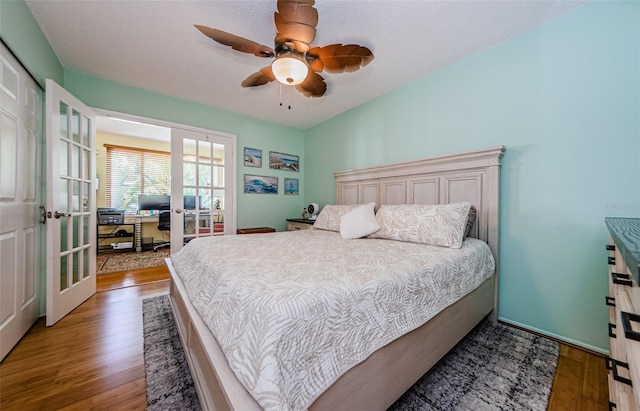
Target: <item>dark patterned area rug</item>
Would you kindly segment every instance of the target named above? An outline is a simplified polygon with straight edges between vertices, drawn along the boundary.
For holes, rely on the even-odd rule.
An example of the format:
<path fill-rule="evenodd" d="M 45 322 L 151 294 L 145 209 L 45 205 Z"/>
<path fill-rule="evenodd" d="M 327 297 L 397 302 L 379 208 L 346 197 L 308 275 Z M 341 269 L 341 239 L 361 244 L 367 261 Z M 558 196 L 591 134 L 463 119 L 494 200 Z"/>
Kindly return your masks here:
<path fill-rule="evenodd" d="M 483 321 L 397 401 L 390 410 L 541 410 L 546 409 L 558 361 L 559 346 L 556 342 L 504 325 Z M 171 311 L 167 295 L 143 300 L 145 366 L 147 379 L 148 410 L 200 410 L 199 405 Z"/>
<path fill-rule="evenodd" d="M 168 295 L 143 300 L 144 361 L 147 391 L 147 409 L 153 411 L 182 410 L 200 410 L 197 394 L 191 377 L 170 306 Z"/>
<path fill-rule="evenodd" d="M 157 252 L 150 251 L 146 251 L 138 253 L 132 251 L 128 252 L 110 253 L 101 253 L 96 256 L 96 270 L 97 274 L 102 274 L 114 272 L 127 271 L 143 268 L 161 266 L 165 264 L 164 259 L 169 256 L 170 252 L 169 246 L 163 248 L 159 248 Z"/>

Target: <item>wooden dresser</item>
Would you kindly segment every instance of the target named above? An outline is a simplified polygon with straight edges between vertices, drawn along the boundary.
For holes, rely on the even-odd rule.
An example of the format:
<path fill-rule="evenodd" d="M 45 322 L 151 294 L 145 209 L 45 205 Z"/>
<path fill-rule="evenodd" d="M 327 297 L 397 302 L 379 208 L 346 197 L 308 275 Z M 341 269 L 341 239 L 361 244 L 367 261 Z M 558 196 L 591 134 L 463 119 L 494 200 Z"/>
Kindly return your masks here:
<path fill-rule="evenodd" d="M 621 411 L 636 410 L 640 409 L 640 286 L 640 275 L 639 271 L 640 261 L 640 218 L 606 218 L 605 221 L 611 237 L 611 243 L 607 245 L 609 274 L 609 294 L 606 298 L 606 303 L 609 307 L 610 319 L 609 327 L 610 347 L 610 354 L 607 358 L 606 365 L 608 370 L 610 409 Z"/>

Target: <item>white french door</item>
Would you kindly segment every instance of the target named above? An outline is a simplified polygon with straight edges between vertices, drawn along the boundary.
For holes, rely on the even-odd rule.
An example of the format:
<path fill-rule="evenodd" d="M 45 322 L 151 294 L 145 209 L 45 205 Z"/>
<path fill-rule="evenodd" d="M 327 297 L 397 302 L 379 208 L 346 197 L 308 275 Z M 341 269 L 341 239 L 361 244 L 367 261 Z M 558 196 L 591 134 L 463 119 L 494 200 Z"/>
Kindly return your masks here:
<path fill-rule="evenodd" d="M 40 170 L 42 147 L 42 91 L 4 44 L 0 42 L 0 263 L 0 361 L 4 358 L 38 318 L 40 298 L 40 226 L 39 213 L 41 178 Z"/>
<path fill-rule="evenodd" d="M 46 82 L 46 96 L 47 198 L 46 206 L 47 250 L 47 280 L 46 319 L 47 327 L 54 324 L 96 292 L 96 264 L 95 163 L 95 113 L 84 104 L 49 78 Z"/>
<path fill-rule="evenodd" d="M 175 253 L 182 248 L 184 242 L 199 237 L 235 234 L 235 163 L 236 142 L 234 136 L 221 133 L 172 128 L 171 139 L 172 182 L 171 187 L 171 252 Z"/>

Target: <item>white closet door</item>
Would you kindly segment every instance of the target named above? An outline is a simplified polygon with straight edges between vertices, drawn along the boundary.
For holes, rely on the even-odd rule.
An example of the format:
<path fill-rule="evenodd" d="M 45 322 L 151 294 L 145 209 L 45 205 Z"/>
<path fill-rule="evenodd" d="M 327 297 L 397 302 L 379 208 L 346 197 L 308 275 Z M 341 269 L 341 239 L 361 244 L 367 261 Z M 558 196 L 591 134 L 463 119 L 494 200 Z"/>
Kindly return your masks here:
<path fill-rule="evenodd" d="M 4 358 L 37 319 L 39 315 L 39 279 L 40 257 L 39 242 L 40 234 L 39 211 L 41 176 L 40 169 L 42 145 L 42 91 L 5 46 L 1 44 L 0 60 L 0 361 Z"/>

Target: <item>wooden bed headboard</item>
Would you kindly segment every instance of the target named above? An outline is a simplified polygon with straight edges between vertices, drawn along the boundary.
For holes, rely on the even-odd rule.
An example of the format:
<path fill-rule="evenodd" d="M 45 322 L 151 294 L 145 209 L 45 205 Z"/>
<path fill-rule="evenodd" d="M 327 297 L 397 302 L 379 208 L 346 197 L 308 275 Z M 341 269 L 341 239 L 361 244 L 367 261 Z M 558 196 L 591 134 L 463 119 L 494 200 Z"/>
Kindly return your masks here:
<path fill-rule="evenodd" d="M 486 242 L 492 251 L 496 262 L 496 280 L 498 272 L 499 240 L 499 180 L 500 160 L 505 150 L 504 146 L 490 148 L 470 151 L 359 169 L 335 172 L 336 186 L 336 204 L 355 204 L 375 202 L 376 206 L 396 204 L 440 204 L 463 201 L 468 201 L 475 206 L 478 214 L 470 235 Z M 497 307 L 497 280 L 495 308 Z M 496 309 L 492 315 L 497 315 Z"/>

